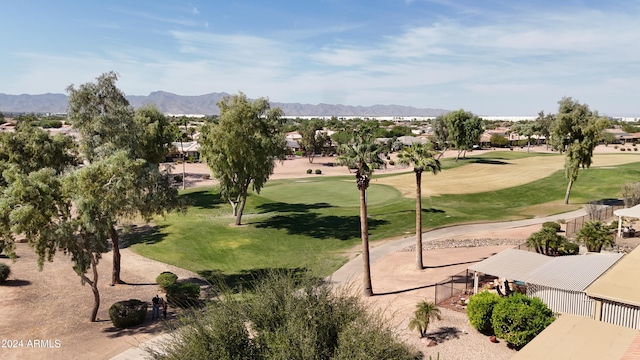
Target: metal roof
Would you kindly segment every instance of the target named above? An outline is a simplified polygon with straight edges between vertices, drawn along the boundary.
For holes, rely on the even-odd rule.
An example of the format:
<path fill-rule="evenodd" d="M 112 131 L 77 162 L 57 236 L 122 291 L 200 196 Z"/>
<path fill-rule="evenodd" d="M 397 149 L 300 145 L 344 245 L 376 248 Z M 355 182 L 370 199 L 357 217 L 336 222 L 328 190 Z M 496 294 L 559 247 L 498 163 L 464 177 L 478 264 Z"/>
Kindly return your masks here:
<path fill-rule="evenodd" d="M 603 299 L 605 299 L 631 305 L 640 306 L 640 283 L 638 280 L 638 274 L 640 274 L 640 247 L 636 247 L 633 251 L 624 256 L 617 264 L 590 285 L 586 290 L 587 296 Z"/>
<path fill-rule="evenodd" d="M 564 290 L 582 292 L 592 283 L 620 259 L 625 254 L 619 253 L 592 253 L 583 255 L 555 257 L 549 262 L 536 269 L 527 277 L 523 281 L 533 284 L 541 285 Z"/>
<path fill-rule="evenodd" d="M 507 249 L 468 268 L 472 270 L 500 277 L 571 291 L 583 291 L 621 258 L 624 254 L 614 253 L 602 253 L 582 255 L 555 257 L 550 257 L 536 253 L 513 249 Z"/>
<path fill-rule="evenodd" d="M 505 277 L 510 279 L 523 281 L 527 277 L 536 269 L 542 265 L 547 263 L 553 260 L 553 258 L 536 253 L 514 249 L 505 249 L 499 253 L 469 267 L 469 269 L 479 272 L 500 277 Z"/>

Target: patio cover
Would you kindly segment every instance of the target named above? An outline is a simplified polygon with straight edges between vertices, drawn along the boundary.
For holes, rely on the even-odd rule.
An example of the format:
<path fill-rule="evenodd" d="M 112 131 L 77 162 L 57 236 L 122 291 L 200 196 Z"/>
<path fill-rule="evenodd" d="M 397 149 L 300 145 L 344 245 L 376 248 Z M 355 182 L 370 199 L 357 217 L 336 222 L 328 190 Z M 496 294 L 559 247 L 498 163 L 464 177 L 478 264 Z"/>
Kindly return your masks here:
<path fill-rule="evenodd" d="M 469 269 L 487 274 L 563 290 L 581 292 L 585 289 L 622 258 L 625 254 L 619 253 L 601 253 L 582 255 L 551 257 L 536 253 L 514 249 L 507 249 L 491 257 L 469 267 Z"/>
<path fill-rule="evenodd" d="M 468 269 L 478 272 L 495 276 L 524 281 L 531 273 L 542 265 L 552 261 L 554 258 L 532 252 L 514 249 L 505 249 L 499 253 L 469 267 Z"/>
<path fill-rule="evenodd" d="M 614 211 L 614 215 L 618 216 L 618 237 L 621 237 L 622 229 L 622 218 L 624 217 L 639 218 L 640 220 L 640 205 L 636 205 L 636 206 L 629 208 L 619 209 Z"/>

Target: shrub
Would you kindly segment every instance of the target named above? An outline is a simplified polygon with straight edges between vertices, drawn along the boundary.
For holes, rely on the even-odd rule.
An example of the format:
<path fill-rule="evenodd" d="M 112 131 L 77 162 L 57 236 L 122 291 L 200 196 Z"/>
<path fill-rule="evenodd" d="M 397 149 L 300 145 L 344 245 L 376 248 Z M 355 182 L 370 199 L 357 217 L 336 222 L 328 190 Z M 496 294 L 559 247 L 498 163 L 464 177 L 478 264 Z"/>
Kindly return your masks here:
<path fill-rule="evenodd" d="M 616 146 L 615 144 L 614 149 L 618 149 L 619 148 L 617 144 Z"/>
<path fill-rule="evenodd" d="M 148 306 L 148 303 L 135 299 L 117 302 L 112 305 L 109 310 L 109 316 L 113 324 L 117 328 L 125 328 L 141 324 L 145 319 Z"/>
<path fill-rule="evenodd" d="M 322 174 L 322 171 L 320 169 L 316 169 L 315 172 L 315 174 Z"/>
<path fill-rule="evenodd" d="M 472 326 L 477 330 L 483 333 L 489 334 L 493 332 L 492 323 L 492 315 L 495 305 L 500 301 L 500 297 L 498 294 L 484 291 L 470 297 L 467 309 L 467 316 Z"/>
<path fill-rule="evenodd" d="M 199 285 L 192 283 L 185 282 L 183 283 L 175 283 L 166 289 L 166 295 L 168 303 L 176 306 L 185 307 L 193 306 L 198 302 L 201 290 Z"/>
<path fill-rule="evenodd" d="M 161 274 L 156 277 L 156 281 L 161 288 L 166 291 L 170 286 L 176 284 L 177 282 L 178 276 L 171 272 L 162 272 Z"/>
<path fill-rule="evenodd" d="M 7 279 L 10 274 L 10 267 L 7 265 L 3 263 L 0 263 L 0 283 L 4 283 Z"/>
<path fill-rule="evenodd" d="M 209 174 L 204 174 L 203 177 L 204 180 L 209 180 L 211 177 L 211 175 Z"/>
<path fill-rule="evenodd" d="M 269 272 L 262 275 L 254 290 L 235 294 L 223 290 L 216 301 L 209 302 L 204 310 L 189 311 L 181 315 L 180 324 L 186 325 L 159 350 L 151 350 L 153 359 L 250 359 L 255 360 L 278 359 L 417 359 L 415 350 L 401 341 L 387 320 L 379 312 L 369 311 L 352 291 L 343 288 L 333 289 L 330 285 L 304 273 Z"/>
<path fill-rule="evenodd" d="M 620 148 L 620 151 L 624 151 L 623 152 L 627 150 L 624 148 Z"/>
<path fill-rule="evenodd" d="M 572 255 L 577 255 L 579 252 L 579 245 L 576 244 L 568 241 L 566 241 L 559 244 L 557 251 L 559 256 Z"/>
<path fill-rule="evenodd" d="M 311 169 L 307 169 L 306 172 L 308 174 L 312 174 L 313 170 Z"/>
<path fill-rule="evenodd" d="M 544 222 L 542 225 L 543 228 L 551 228 L 558 232 L 561 230 L 561 226 L 559 223 L 551 221 L 547 221 L 549 222 Z"/>
<path fill-rule="evenodd" d="M 502 299 L 494 306 L 492 317 L 492 326 L 497 337 L 505 340 L 510 347 L 520 348 L 524 346 L 553 322 L 555 318 L 553 313 L 539 298 L 530 298 L 525 295 L 517 293 Z"/>
<path fill-rule="evenodd" d="M 174 175 L 174 181 L 179 182 L 181 182 L 183 180 L 183 176 L 181 175 Z"/>
<path fill-rule="evenodd" d="M 634 147 L 634 151 L 639 151 L 637 150 L 639 149 Z M 635 144 L 634 145 L 635 147 Z"/>
<path fill-rule="evenodd" d="M 391 160 L 387 163 L 390 163 L 388 164 L 392 166 L 395 165 L 395 162 L 392 160 Z"/>

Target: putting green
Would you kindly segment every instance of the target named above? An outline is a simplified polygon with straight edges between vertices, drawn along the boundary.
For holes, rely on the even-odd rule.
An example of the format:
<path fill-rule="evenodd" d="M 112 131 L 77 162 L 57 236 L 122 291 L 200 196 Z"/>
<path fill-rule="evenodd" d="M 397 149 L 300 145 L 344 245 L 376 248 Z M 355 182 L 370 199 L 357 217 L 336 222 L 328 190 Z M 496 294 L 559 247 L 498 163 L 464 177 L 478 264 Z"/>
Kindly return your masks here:
<path fill-rule="evenodd" d="M 261 191 L 259 195 L 274 201 L 294 204 L 299 203 L 309 204 L 320 203 L 325 203 L 339 207 L 359 207 L 359 199 L 360 193 L 356 186 L 355 181 L 335 180 L 325 181 L 303 180 L 282 180 L 268 183 Z M 377 179 L 374 178 L 367 192 L 367 203 L 370 205 L 375 205 L 396 199 L 401 194 L 398 190 L 390 186 L 376 184 Z"/>

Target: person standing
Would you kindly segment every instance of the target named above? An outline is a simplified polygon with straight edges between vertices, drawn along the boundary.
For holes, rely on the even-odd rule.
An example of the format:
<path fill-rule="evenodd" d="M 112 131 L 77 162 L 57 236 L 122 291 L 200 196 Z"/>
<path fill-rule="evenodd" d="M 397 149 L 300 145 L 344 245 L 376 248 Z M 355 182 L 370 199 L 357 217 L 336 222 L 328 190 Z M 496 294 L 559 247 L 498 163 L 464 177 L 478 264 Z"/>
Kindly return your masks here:
<path fill-rule="evenodd" d="M 152 300 L 152 321 L 158 320 L 159 316 L 160 299 L 158 295 L 157 294 Z"/>
<path fill-rule="evenodd" d="M 167 310 L 168 306 L 167 302 L 164 298 L 160 298 L 161 304 L 163 311 L 163 316 L 165 320 L 167 316 Z"/>

